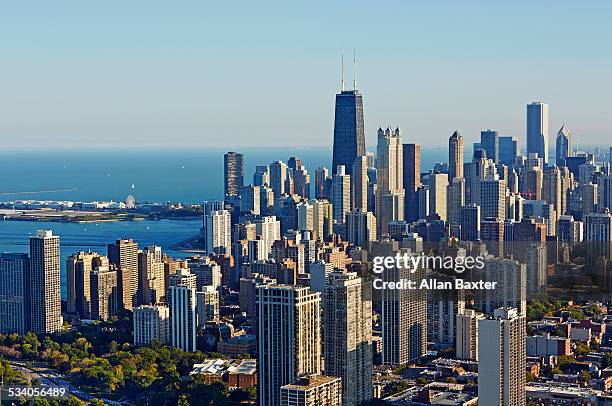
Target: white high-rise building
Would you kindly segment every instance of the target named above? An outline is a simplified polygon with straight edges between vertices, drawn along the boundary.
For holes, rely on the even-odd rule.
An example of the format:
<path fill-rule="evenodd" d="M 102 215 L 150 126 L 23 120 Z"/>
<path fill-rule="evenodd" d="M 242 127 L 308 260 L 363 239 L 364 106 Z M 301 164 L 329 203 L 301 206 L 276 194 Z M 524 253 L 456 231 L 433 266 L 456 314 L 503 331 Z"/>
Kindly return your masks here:
<path fill-rule="evenodd" d="M 297 211 L 297 221 L 298 229 L 303 231 L 307 230 L 314 231 L 314 209 L 313 205 L 307 202 L 301 202 L 296 205 Z"/>
<path fill-rule="evenodd" d="M 478 361 L 478 324 L 479 320 L 484 319 L 484 315 L 471 309 L 463 309 L 463 311 L 456 315 L 456 358 L 477 361 Z"/>
<path fill-rule="evenodd" d="M 372 311 L 371 284 L 364 282 L 356 274 L 337 271 L 332 273 L 329 278 L 329 284 L 326 285 L 324 297 L 324 349 L 325 369 L 326 375 L 339 376 L 342 380 L 343 405 L 358 406 L 372 398 Z"/>
<path fill-rule="evenodd" d="M 382 310 L 383 364 L 402 365 L 415 360 L 425 354 L 427 342 L 427 294 L 425 289 L 382 289 Z M 398 282 L 402 280 L 410 280 L 419 284 L 425 277 L 425 269 L 420 267 L 412 274 L 412 269 L 395 267 L 385 269 L 382 278 L 384 282 Z M 395 255 L 394 250 L 390 250 L 389 255 Z M 403 249 L 400 254 L 404 253 Z"/>
<path fill-rule="evenodd" d="M 337 172 L 332 177 L 332 193 L 331 200 L 333 212 L 333 221 L 340 223 L 344 223 L 346 214 L 351 208 L 351 176 L 347 174 L 344 165 L 337 165 Z"/>
<path fill-rule="evenodd" d="M 207 321 L 217 321 L 219 317 L 219 291 L 214 287 L 209 285 L 202 287 L 201 291 L 196 291 L 196 308 L 198 327 L 204 327 Z"/>
<path fill-rule="evenodd" d="M 171 342 L 172 346 L 179 348 L 185 351 L 192 352 L 196 350 L 196 276 L 191 274 L 188 269 L 178 269 L 176 274 L 170 278 L 170 287 L 168 290 L 168 299 L 167 301 L 169 305 Z"/>
<path fill-rule="evenodd" d="M 526 320 L 524 315 L 520 315 L 516 308 L 500 308 L 495 310 L 493 318 L 480 320 L 478 324 L 478 403 L 483 405 L 522 406 L 526 405 L 526 395 L 525 391 L 526 377 Z"/>
<path fill-rule="evenodd" d="M 505 181 L 500 179 L 498 174 L 488 174 L 485 179 L 480 182 L 480 196 L 481 218 L 487 218 L 491 217 L 501 221 L 505 220 L 506 216 L 506 186 Z"/>
<path fill-rule="evenodd" d="M 63 322 L 61 309 L 60 274 L 60 237 L 53 234 L 51 230 L 38 230 L 35 235 L 30 237 L 30 258 L 29 279 L 26 284 L 30 298 L 30 331 L 39 334 L 53 333 L 61 330 Z"/>
<path fill-rule="evenodd" d="M 447 188 L 449 183 L 448 174 L 440 173 L 428 173 L 429 198 L 430 200 L 429 206 L 430 214 L 438 214 L 441 220 L 447 221 Z"/>
<path fill-rule="evenodd" d="M 134 346 L 144 346 L 148 345 L 154 340 L 158 341 L 161 345 L 170 343 L 169 308 L 164 305 L 141 305 L 133 309 L 133 322 Z"/>
<path fill-rule="evenodd" d="M 549 145 L 548 140 L 548 104 L 540 102 L 534 102 L 527 105 L 527 153 L 537 153 L 540 158 L 543 158 L 544 163 L 548 163 L 548 149 Z"/>
<path fill-rule="evenodd" d="M 280 392 L 280 406 L 333 406 L 352 405 L 352 403 L 343 402 L 341 379 L 333 376 L 315 375 L 311 375 L 299 379 L 297 382 L 283 386 Z"/>
<path fill-rule="evenodd" d="M 203 232 L 204 236 L 205 248 L 208 253 L 218 252 L 225 253 L 231 253 L 231 215 L 229 211 L 225 210 L 219 210 L 217 211 L 212 211 L 209 213 L 204 215 L 204 228 Z"/>
<path fill-rule="evenodd" d="M 265 216 L 256 222 L 256 233 L 259 238 L 265 242 L 264 246 L 265 252 L 261 254 L 267 259 L 274 241 L 281 239 L 280 225 L 280 221 L 276 219 L 276 216 Z"/>
<path fill-rule="evenodd" d="M 388 231 L 388 224 L 393 221 L 404 220 L 404 213 L 405 195 L 403 187 L 403 151 L 401 130 L 397 128 L 393 131 L 390 127 L 385 130 L 379 128 L 378 133 L 377 156 L 376 164 L 377 170 L 376 208 L 377 230 L 378 235 L 386 234 Z"/>
<path fill-rule="evenodd" d="M 367 242 L 376 240 L 376 220 L 374 216 L 371 212 L 362 211 L 361 209 L 356 209 L 347 213 L 346 217 L 347 219 L 347 241 L 363 248 L 367 248 Z"/>
<path fill-rule="evenodd" d="M 294 383 L 301 375 L 320 374 L 322 369 L 320 317 L 320 293 L 311 293 L 309 288 L 285 285 L 257 285 L 258 359 L 259 406 L 280 406 L 280 390 L 282 386 Z"/>
<path fill-rule="evenodd" d="M 367 164 L 367 156 L 357 156 L 353 164 L 351 179 L 352 203 L 352 209 L 360 209 L 367 212 L 368 206 L 368 187 Z"/>
<path fill-rule="evenodd" d="M 166 286 L 165 285 L 164 262 L 161 247 L 157 246 L 151 246 L 138 253 L 138 261 L 139 287 L 138 291 L 140 298 L 140 304 L 158 304 L 165 295 Z"/>
<path fill-rule="evenodd" d="M 476 292 L 476 307 L 487 314 L 493 314 L 494 310 L 500 307 L 512 307 L 518 309 L 520 314 L 526 314 L 527 271 L 525 264 L 510 259 L 494 258 L 486 258 L 485 265 L 476 279 L 481 279 L 486 282 L 497 282 L 496 289 L 481 289 Z"/>

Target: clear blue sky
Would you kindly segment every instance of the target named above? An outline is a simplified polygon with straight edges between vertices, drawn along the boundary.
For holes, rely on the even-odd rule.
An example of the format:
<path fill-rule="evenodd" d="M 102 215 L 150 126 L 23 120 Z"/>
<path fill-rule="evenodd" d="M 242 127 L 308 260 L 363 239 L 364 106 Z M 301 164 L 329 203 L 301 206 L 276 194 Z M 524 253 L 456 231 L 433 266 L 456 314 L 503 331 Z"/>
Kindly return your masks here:
<path fill-rule="evenodd" d="M 350 61 L 353 47 L 357 48 L 358 84 L 363 93 L 368 145 L 375 144 L 375 130 L 381 125 L 398 125 L 404 129 L 404 139 L 428 145 L 443 145 L 456 127 L 469 142 L 475 141 L 481 129 L 490 128 L 519 137 L 524 146 L 525 104 L 538 99 L 550 104 L 550 141 L 564 120 L 581 144 L 609 143 L 612 133 L 612 52 L 610 47 L 612 2 L 528 1 L 505 2 L 465 1 L 310 1 L 306 2 L 240 1 L 21 1 L 0 4 L 0 141 L 4 147 L 89 147 L 101 145 L 150 146 L 184 145 L 236 148 L 257 145 L 298 145 L 331 146 L 334 96 L 340 85 L 340 50 L 345 50 L 348 84 L 352 79 Z"/>

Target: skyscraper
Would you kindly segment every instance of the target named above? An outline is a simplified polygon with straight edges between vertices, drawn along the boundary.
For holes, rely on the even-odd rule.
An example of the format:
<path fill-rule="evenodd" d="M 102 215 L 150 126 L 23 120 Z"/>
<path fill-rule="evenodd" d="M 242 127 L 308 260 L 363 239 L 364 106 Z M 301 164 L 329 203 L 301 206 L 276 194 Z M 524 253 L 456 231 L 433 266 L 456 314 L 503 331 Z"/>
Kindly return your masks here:
<path fill-rule="evenodd" d="M 196 276 L 192 274 L 186 269 L 179 269 L 176 274 L 170 277 L 170 287 L 168 290 L 168 296 L 170 323 L 171 345 L 185 351 L 192 352 L 196 350 Z"/>
<path fill-rule="evenodd" d="M 499 136 L 498 132 L 490 129 L 481 131 L 481 148 L 486 151 L 487 157 L 488 159 L 492 159 L 495 163 L 499 162 Z"/>
<path fill-rule="evenodd" d="M 134 308 L 133 321 L 134 345 L 139 346 L 149 345 L 153 340 L 157 340 L 161 344 L 166 344 L 170 342 L 169 308 L 164 305 L 143 305 L 138 307 Z"/>
<path fill-rule="evenodd" d="M 459 225 L 461 222 L 461 208 L 465 203 L 465 178 L 454 177 L 448 186 L 446 195 L 447 201 L 446 207 L 447 220 L 451 226 L 454 225 Z"/>
<path fill-rule="evenodd" d="M 609 210 L 607 209 L 600 213 L 590 213 L 585 218 L 585 230 L 584 239 L 586 243 L 587 254 L 586 258 L 588 266 L 593 266 L 600 256 L 608 260 L 612 257 L 612 216 Z"/>
<path fill-rule="evenodd" d="M 344 165 L 349 176 L 352 170 L 354 161 L 357 156 L 362 156 L 366 154 L 365 147 L 365 138 L 363 114 L 363 106 L 362 95 L 356 88 L 356 81 L 354 81 L 354 90 L 344 90 L 344 79 L 342 79 L 342 89 L 340 93 L 336 94 L 334 132 L 333 155 L 332 174 L 336 173 L 336 168 L 340 165 Z"/>
<path fill-rule="evenodd" d="M 537 153 L 538 157 L 542 158 L 544 163 L 548 163 L 548 104 L 540 102 L 534 102 L 527 105 L 527 153 Z"/>
<path fill-rule="evenodd" d="M 258 393 L 260 406 L 280 406 L 280 387 L 294 383 L 300 375 L 321 374 L 321 369 L 320 294 L 310 292 L 310 288 L 284 285 L 257 285 L 258 339 Z"/>
<path fill-rule="evenodd" d="M 238 195 L 240 189 L 243 185 L 244 172 L 243 159 L 243 155 L 235 152 L 227 152 L 224 156 L 224 184 L 225 196 L 233 196 Z"/>
<path fill-rule="evenodd" d="M 487 176 L 480 184 L 481 191 L 480 192 L 481 214 L 482 217 L 492 217 L 501 221 L 505 220 L 506 202 L 505 196 L 506 192 L 506 188 L 505 181 L 500 179 L 498 174 L 488 174 Z"/>
<path fill-rule="evenodd" d="M 106 321 L 117 314 L 118 306 L 118 286 L 117 270 L 108 268 L 108 265 L 97 265 L 90 275 L 90 295 L 91 299 L 89 319 Z"/>
<path fill-rule="evenodd" d="M 275 199 L 280 198 L 285 192 L 285 187 L 287 176 L 287 166 L 284 162 L 280 161 L 273 161 L 269 166 L 269 170 L 270 186 L 274 193 Z"/>
<path fill-rule="evenodd" d="M 352 209 L 360 209 L 364 211 L 368 211 L 368 187 L 367 164 L 367 156 L 357 156 L 354 162 L 351 177 Z"/>
<path fill-rule="evenodd" d="M 473 203 L 465 206 L 460 207 L 460 224 L 461 228 L 460 235 L 461 235 L 460 239 L 463 241 L 478 241 L 480 238 L 480 206 Z"/>
<path fill-rule="evenodd" d="M 435 214 L 439 215 L 441 220 L 446 221 L 447 219 L 447 189 L 449 182 L 448 174 L 442 173 L 431 173 L 428 175 L 429 197 L 430 201 L 429 206 L 430 214 Z"/>
<path fill-rule="evenodd" d="M 367 248 L 367 242 L 376 240 L 376 219 L 372 213 L 357 209 L 351 211 L 346 214 L 347 224 L 347 241 L 360 247 Z"/>
<path fill-rule="evenodd" d="M 565 166 L 565 162 L 566 158 L 573 156 L 572 150 L 572 146 L 571 133 L 564 123 L 558 132 L 556 140 L 556 163 L 558 167 Z"/>
<path fill-rule="evenodd" d="M 165 294 L 166 289 L 165 282 L 163 255 L 160 246 L 149 246 L 144 249 L 138 255 L 139 283 L 139 304 L 155 304 L 160 303 Z"/>
<path fill-rule="evenodd" d="M 27 254 L 21 253 L 4 253 L 0 255 L 0 333 L 10 333 L 25 334 L 28 328 L 27 320 L 26 318 L 29 313 L 27 296 L 29 292 L 26 287 L 27 278 L 29 266 L 29 258 Z"/>
<path fill-rule="evenodd" d="M 108 257 L 110 264 L 115 266 L 118 271 L 119 302 L 123 309 L 130 310 L 137 305 L 138 277 L 138 244 L 132 240 L 125 240 L 116 240 L 116 243 L 107 245 Z"/>
<path fill-rule="evenodd" d="M 231 253 L 231 213 L 227 210 L 217 210 L 204 215 L 204 230 L 203 228 L 204 244 L 205 248 L 208 253 Z"/>
<path fill-rule="evenodd" d="M 464 151 L 464 142 L 463 137 L 456 130 L 449 139 L 449 168 L 448 179 L 450 183 L 456 177 L 463 177 Z"/>
<path fill-rule="evenodd" d="M 526 382 L 526 321 L 524 315 L 520 315 L 516 308 L 500 308 L 495 310 L 493 318 L 480 320 L 478 326 L 478 403 L 483 405 L 522 406 L 526 404 L 525 386 Z"/>
<path fill-rule="evenodd" d="M 417 190 L 421 184 L 420 179 L 420 145 L 416 144 L 403 144 L 403 187 L 405 191 L 405 220 L 409 222 L 415 222 L 419 217 L 419 212 L 417 196 Z"/>
<path fill-rule="evenodd" d="M 356 274 L 338 271 L 329 274 L 329 283 L 325 286 L 324 305 L 324 348 L 325 370 L 326 374 L 342 378 L 343 405 L 360 405 L 372 398 L 372 307 L 371 284 L 363 281 Z"/>
<path fill-rule="evenodd" d="M 493 290 L 488 290 L 484 289 L 475 291 L 475 306 L 485 314 L 492 315 L 495 309 L 502 307 L 512 307 L 518 309 L 519 314 L 523 315 L 526 314 L 526 308 L 527 272 L 525 264 L 514 260 L 490 257 L 485 260 L 485 265 L 476 279 L 481 279 L 486 282 L 497 282 L 497 288 Z"/>
<path fill-rule="evenodd" d="M 427 294 L 425 289 L 382 289 L 382 315 L 381 319 L 383 344 L 383 355 L 382 360 L 384 364 L 397 365 L 403 365 L 425 355 L 427 343 Z M 382 276 L 383 282 L 398 282 L 402 280 L 410 280 L 419 284 L 425 277 L 425 269 L 420 267 L 411 274 L 412 269 L 395 267 L 386 269 Z M 387 249 L 388 255 L 396 255 L 395 250 L 389 249 L 390 245 Z M 402 256 L 403 251 L 399 251 Z"/>
<path fill-rule="evenodd" d="M 60 274 L 60 237 L 53 234 L 51 230 L 38 230 L 35 235 L 30 237 L 30 262 L 28 290 L 30 299 L 30 331 L 39 334 L 53 333 L 61 330 L 63 321 L 61 311 Z"/>
<path fill-rule="evenodd" d="M 474 361 L 478 361 L 478 324 L 479 320 L 484 319 L 484 315 L 471 309 L 463 309 L 463 311 L 456 315 L 456 355 L 458 359 L 465 359 Z"/>
<path fill-rule="evenodd" d="M 515 160 L 519 153 L 518 141 L 513 139 L 511 136 L 501 136 L 498 141 L 499 151 L 499 163 L 501 163 L 510 166 L 514 164 Z"/>
<path fill-rule="evenodd" d="M 333 212 L 333 220 L 338 223 L 344 223 L 346 214 L 351 208 L 351 176 L 346 173 L 346 168 L 342 165 L 336 166 L 336 172 L 332 177 L 332 185 L 331 200 Z"/>
<path fill-rule="evenodd" d="M 377 180 L 376 203 L 376 216 L 378 233 L 380 235 L 388 232 L 388 224 L 393 221 L 404 219 L 404 203 L 403 174 L 403 151 L 401 131 L 398 127 L 394 130 L 388 127 L 386 130 L 379 128 L 378 133 L 377 156 Z"/>

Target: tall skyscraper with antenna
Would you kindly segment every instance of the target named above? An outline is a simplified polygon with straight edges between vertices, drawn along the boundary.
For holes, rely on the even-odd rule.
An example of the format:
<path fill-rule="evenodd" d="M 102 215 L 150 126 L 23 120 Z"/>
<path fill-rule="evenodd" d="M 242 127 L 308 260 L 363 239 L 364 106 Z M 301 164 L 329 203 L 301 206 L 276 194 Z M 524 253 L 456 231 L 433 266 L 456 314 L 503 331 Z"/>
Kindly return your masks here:
<path fill-rule="evenodd" d="M 365 155 L 365 137 L 363 117 L 363 107 L 362 96 L 357 87 L 355 57 L 354 60 L 354 77 L 352 90 L 345 90 L 344 85 L 344 64 L 342 60 L 342 83 L 341 92 L 336 94 L 335 109 L 333 156 L 332 174 L 336 174 L 336 167 L 343 164 L 348 175 L 352 174 L 353 163 L 356 157 Z"/>

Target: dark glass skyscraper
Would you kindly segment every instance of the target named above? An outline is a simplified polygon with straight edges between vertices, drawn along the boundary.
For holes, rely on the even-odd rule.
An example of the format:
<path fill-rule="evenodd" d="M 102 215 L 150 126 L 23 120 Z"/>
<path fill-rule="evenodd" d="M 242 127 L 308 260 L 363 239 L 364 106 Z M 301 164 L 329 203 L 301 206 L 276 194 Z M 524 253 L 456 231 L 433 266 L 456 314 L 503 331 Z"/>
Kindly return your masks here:
<path fill-rule="evenodd" d="M 243 163 L 243 155 L 235 152 L 229 152 L 224 155 L 224 176 L 225 196 L 233 196 L 238 195 L 240 189 L 243 185 L 244 170 Z"/>
<path fill-rule="evenodd" d="M 333 158 L 332 174 L 336 174 L 336 169 L 338 165 L 344 165 L 347 174 L 351 174 L 354 160 L 358 156 L 365 155 L 365 138 L 363 116 L 363 106 L 361 93 L 356 89 L 354 90 L 342 91 L 336 95 L 334 133 Z"/>

